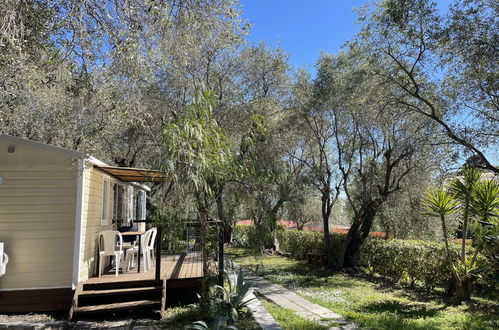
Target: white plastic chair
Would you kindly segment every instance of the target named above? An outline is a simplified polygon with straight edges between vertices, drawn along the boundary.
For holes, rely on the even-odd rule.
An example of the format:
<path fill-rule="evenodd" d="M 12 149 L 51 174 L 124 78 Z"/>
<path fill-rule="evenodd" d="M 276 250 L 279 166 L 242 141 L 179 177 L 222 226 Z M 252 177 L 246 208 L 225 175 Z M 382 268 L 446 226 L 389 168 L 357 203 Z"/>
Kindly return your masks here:
<path fill-rule="evenodd" d="M 145 253 L 146 254 L 147 262 L 148 267 L 152 267 L 152 265 L 154 258 L 154 252 L 155 242 L 157 234 L 157 228 L 154 227 L 149 230 L 151 232 L 149 240 L 147 241 L 147 245 Z"/>
<path fill-rule="evenodd" d="M 144 270 L 147 271 L 151 267 L 152 259 L 151 255 L 153 254 L 154 244 L 157 232 L 157 228 L 151 228 L 143 234 L 140 238 L 141 251 L 144 262 Z M 135 259 L 135 254 L 139 254 L 139 250 L 138 246 L 136 246 L 127 250 L 126 259 L 127 271 L 133 266 Z"/>
<path fill-rule="evenodd" d="M 0 277 L 4 275 L 6 271 L 6 266 L 9 261 L 8 255 L 4 252 L 4 243 L 2 242 L 0 242 Z"/>
<path fill-rule="evenodd" d="M 106 230 L 99 233 L 99 266 L 98 276 L 100 277 L 103 270 L 105 257 L 110 256 L 115 256 L 115 268 L 116 276 L 118 276 L 120 264 L 124 273 L 126 269 L 124 265 L 123 244 L 123 238 L 120 232 L 111 230 Z M 120 238 L 118 244 L 116 244 L 116 237 Z"/>
<path fill-rule="evenodd" d="M 140 236 L 140 242 L 141 250 L 143 250 L 139 252 L 139 247 L 136 245 L 126 251 L 126 256 L 125 263 L 127 268 L 127 272 L 134 264 L 135 260 L 135 254 L 142 253 L 143 258 L 144 262 L 144 270 L 147 270 L 147 261 L 146 254 L 145 252 L 147 247 L 147 243 L 150 237 L 150 231 L 145 231 L 147 232 Z"/>

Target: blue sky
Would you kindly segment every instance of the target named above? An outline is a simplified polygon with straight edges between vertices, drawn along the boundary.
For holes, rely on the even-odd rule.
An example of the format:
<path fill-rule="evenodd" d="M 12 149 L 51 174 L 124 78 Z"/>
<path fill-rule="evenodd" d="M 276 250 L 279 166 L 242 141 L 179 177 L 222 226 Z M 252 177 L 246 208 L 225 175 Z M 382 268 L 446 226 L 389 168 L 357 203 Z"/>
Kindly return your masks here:
<path fill-rule="evenodd" d="M 290 55 L 290 61 L 293 66 L 306 66 L 311 72 L 322 50 L 332 53 L 337 53 L 345 41 L 349 40 L 361 28 L 356 23 L 357 15 L 352 8 L 362 6 L 367 0 L 240 0 L 243 12 L 243 17 L 253 24 L 249 40 L 254 43 L 264 41 L 273 47 L 280 46 Z M 442 0 L 438 2 L 438 9 L 445 9 L 451 0 Z"/>
<path fill-rule="evenodd" d="M 281 46 L 290 56 L 290 61 L 293 66 L 307 66 L 311 70 L 322 50 L 332 53 L 336 53 L 344 42 L 349 39 L 359 30 L 359 26 L 355 24 L 356 15 L 352 8 L 361 6 L 366 0 L 341 1 L 321 0 L 298 1 L 294 0 L 240 0 L 243 12 L 243 17 L 253 24 L 249 40 L 255 43 L 263 41 L 274 47 Z"/>

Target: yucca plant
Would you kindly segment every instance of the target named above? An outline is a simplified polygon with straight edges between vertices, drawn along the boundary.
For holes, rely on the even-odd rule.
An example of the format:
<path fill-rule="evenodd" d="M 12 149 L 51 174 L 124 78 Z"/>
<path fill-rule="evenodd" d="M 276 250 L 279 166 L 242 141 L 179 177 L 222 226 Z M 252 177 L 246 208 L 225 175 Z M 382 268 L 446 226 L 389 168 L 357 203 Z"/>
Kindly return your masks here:
<path fill-rule="evenodd" d="M 244 282 L 244 275 L 242 269 L 240 269 L 236 275 L 235 283 L 231 283 L 230 279 L 228 282 L 229 287 L 227 289 L 221 286 L 216 285 L 215 288 L 222 294 L 222 298 L 220 302 L 221 307 L 232 322 L 237 322 L 239 315 L 243 308 L 247 307 L 248 303 L 256 298 L 250 298 L 246 297 L 250 294 L 250 284 Z"/>
<path fill-rule="evenodd" d="M 212 324 L 210 325 L 203 321 L 197 321 L 192 323 L 185 326 L 184 325 L 184 330 L 238 330 L 237 326 L 231 325 L 227 325 L 228 318 L 226 316 L 218 315 L 217 315 L 214 320 Z"/>
<path fill-rule="evenodd" d="M 450 193 L 445 190 L 436 188 L 432 190 L 427 192 L 423 201 L 423 207 L 425 210 L 423 214 L 435 217 L 440 217 L 441 223 L 448 262 L 452 264 L 452 259 L 448 243 L 447 226 L 445 221 L 445 217 L 458 211 L 459 209 L 459 202 L 456 200 L 455 195 Z"/>
<path fill-rule="evenodd" d="M 471 211 L 476 216 L 477 220 L 474 225 L 474 229 L 476 233 L 476 250 L 471 260 L 475 261 L 479 252 L 483 254 L 489 261 L 489 265 L 499 271 L 499 184 L 491 180 L 480 182 L 475 188 L 471 204 Z"/>
<path fill-rule="evenodd" d="M 470 215 L 470 211 L 472 196 L 474 190 L 476 186 L 480 179 L 481 173 L 477 170 L 471 167 L 465 167 L 462 172 L 462 176 L 459 178 L 453 180 L 450 185 L 450 190 L 460 202 L 463 213 L 462 214 L 462 235 L 461 256 L 461 260 L 463 264 L 465 263 L 466 253 L 466 240 L 468 235 Z"/>
<path fill-rule="evenodd" d="M 468 167 L 463 170 L 462 175 L 452 181 L 448 190 L 436 189 L 427 193 L 423 202 L 424 214 L 440 217 L 448 261 L 451 266 L 456 282 L 456 292 L 458 300 L 469 300 L 473 281 L 489 268 L 489 265 L 479 263 L 478 254 L 485 250 L 488 254 L 484 255 L 493 263 L 498 258 L 494 257 L 497 251 L 499 232 L 498 212 L 499 208 L 499 185 L 491 180 L 486 181 L 482 180 L 480 172 L 473 168 Z M 462 242 L 461 253 L 459 259 L 453 259 L 449 249 L 445 216 L 457 211 L 462 209 Z M 466 240 L 469 228 L 472 228 L 475 235 L 474 251 L 471 257 L 466 256 Z"/>
<path fill-rule="evenodd" d="M 471 205 L 475 198 L 475 191 L 480 182 L 481 174 L 478 170 L 472 167 L 467 166 L 461 171 L 461 176 L 452 180 L 449 190 L 453 193 L 455 197 L 460 203 L 460 208 L 462 211 L 462 235 L 460 259 L 452 267 L 455 273 L 456 281 L 456 289 L 458 300 L 470 300 L 472 281 L 482 273 L 484 268 L 476 264 L 476 255 L 479 253 L 477 248 L 475 252 L 475 258 L 468 258 L 466 254 L 466 244 L 469 228 L 474 229 L 475 235 L 480 228 L 473 226 L 474 214 Z"/>

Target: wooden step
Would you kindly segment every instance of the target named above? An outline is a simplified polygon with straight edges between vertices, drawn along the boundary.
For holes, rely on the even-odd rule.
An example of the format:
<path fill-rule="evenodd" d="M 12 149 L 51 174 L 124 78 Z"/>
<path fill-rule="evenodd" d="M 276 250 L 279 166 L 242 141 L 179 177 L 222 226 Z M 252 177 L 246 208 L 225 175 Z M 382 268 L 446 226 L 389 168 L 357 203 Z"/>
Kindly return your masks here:
<path fill-rule="evenodd" d="M 157 286 L 162 284 L 161 282 L 157 282 L 154 280 L 140 280 L 136 281 L 127 281 L 111 282 L 89 283 L 83 283 L 83 291 L 100 290 L 105 290 L 120 289 L 131 288 L 148 287 Z"/>
<path fill-rule="evenodd" d="M 139 293 L 145 293 L 158 292 L 162 290 L 162 286 L 152 286 L 150 287 L 146 287 L 126 288 L 118 289 L 96 290 L 87 290 L 79 292 L 79 297 L 93 297 L 102 296 L 121 295 L 125 295 Z"/>
<path fill-rule="evenodd" d="M 161 300 L 141 300 L 137 301 L 132 301 L 117 303 L 98 305 L 78 307 L 75 309 L 75 313 L 92 313 L 113 311 L 130 309 L 147 308 L 157 307 L 161 306 Z"/>

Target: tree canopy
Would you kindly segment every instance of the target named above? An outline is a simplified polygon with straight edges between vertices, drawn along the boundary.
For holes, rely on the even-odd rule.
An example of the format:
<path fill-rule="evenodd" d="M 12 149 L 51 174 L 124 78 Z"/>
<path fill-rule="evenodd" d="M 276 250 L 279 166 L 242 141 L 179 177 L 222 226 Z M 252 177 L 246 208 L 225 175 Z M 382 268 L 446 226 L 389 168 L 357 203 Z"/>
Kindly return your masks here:
<path fill-rule="evenodd" d="M 383 228 L 399 236 L 421 238 L 420 201 L 430 182 L 443 182 L 465 162 L 494 175 L 499 175 L 497 154 L 489 152 L 498 146 L 499 131 L 497 42 L 499 7 L 493 0 L 454 0 L 445 14 L 439 13 L 431 0 L 380 0 L 358 9 L 360 30 L 337 54 L 319 53 L 315 72 L 293 67 L 284 49 L 248 42 L 251 25 L 243 18 L 241 7 L 237 0 L 123 0 L 4 0 L 0 5 L 0 132 L 90 153 L 113 165 L 161 168 L 173 179 L 169 185 L 153 187 L 152 199 L 163 214 L 187 214 L 186 209 L 225 220 L 227 234 L 237 219 L 250 218 L 270 233 L 276 229 L 276 221 L 284 215 L 305 220 L 320 214 L 327 248 L 332 208 L 342 206 L 350 228 L 346 237 L 342 260 L 330 260 L 330 267 L 353 266 L 360 247 L 372 228 Z M 306 207 L 319 208 L 313 212 L 303 212 Z M 263 246 L 273 245 L 268 236 Z"/>

